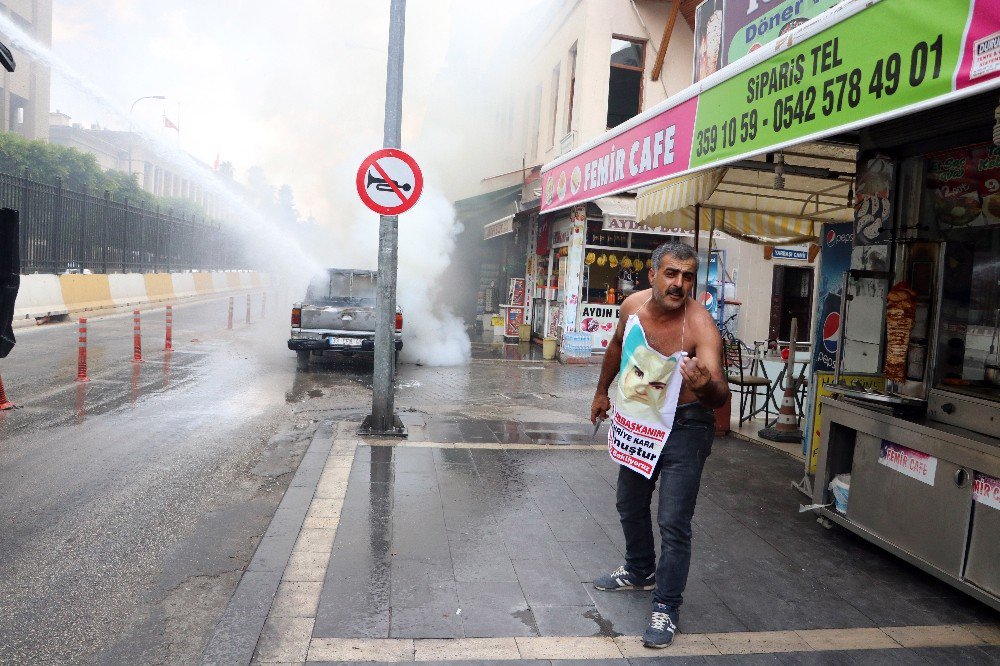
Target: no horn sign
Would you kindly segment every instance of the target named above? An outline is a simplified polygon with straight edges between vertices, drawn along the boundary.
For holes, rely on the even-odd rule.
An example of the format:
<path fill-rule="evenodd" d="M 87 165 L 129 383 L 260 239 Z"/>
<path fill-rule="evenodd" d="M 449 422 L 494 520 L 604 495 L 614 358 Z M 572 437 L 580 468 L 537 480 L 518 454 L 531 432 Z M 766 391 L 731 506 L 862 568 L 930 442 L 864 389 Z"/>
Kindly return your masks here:
<path fill-rule="evenodd" d="M 362 162 L 357 174 L 356 183 L 358 194 L 368 208 L 383 215 L 397 215 L 411 209 L 417 201 L 422 191 L 423 181 L 421 170 L 412 156 L 398 149 L 382 149 L 371 154 Z"/>

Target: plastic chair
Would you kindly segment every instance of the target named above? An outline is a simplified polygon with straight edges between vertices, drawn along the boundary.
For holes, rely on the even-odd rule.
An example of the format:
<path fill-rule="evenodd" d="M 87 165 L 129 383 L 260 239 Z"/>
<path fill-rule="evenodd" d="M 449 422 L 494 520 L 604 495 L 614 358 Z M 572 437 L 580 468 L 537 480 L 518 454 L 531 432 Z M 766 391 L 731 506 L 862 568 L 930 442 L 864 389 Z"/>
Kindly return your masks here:
<path fill-rule="evenodd" d="M 752 358 L 744 359 L 744 343 L 734 338 L 723 338 L 723 359 L 729 384 L 737 386 L 740 394 L 740 412 L 739 425 L 752 418 L 761 410 L 757 408 L 757 399 L 759 395 L 764 400 L 765 424 L 769 415 L 769 397 L 771 390 L 771 382 L 768 378 L 752 374 Z M 748 404 L 750 408 L 749 413 L 745 413 Z"/>

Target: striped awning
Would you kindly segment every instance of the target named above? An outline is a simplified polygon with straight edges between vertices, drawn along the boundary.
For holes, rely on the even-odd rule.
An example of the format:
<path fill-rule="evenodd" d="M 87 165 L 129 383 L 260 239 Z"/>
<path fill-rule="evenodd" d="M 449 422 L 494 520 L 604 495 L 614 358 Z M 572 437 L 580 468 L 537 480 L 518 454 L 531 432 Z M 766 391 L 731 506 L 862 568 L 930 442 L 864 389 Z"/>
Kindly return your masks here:
<path fill-rule="evenodd" d="M 704 202 L 711 196 L 722 180 L 726 172 L 725 167 L 696 173 L 663 182 L 640 190 L 636 202 L 638 219 L 643 220 L 658 214 L 668 214 Z"/>
<path fill-rule="evenodd" d="M 817 239 L 821 222 L 832 216 L 829 210 L 815 216 L 810 216 L 801 201 L 790 200 L 785 192 L 773 190 L 761 185 L 747 183 L 747 175 L 726 176 L 733 173 L 725 168 L 717 168 L 669 180 L 640 190 L 636 199 L 636 222 L 651 227 L 692 231 L 695 227 L 695 205 L 700 204 L 702 213 L 699 228 L 703 231 L 708 231 L 714 213 L 715 229 L 752 243 L 778 245 L 806 242 Z"/>
<path fill-rule="evenodd" d="M 783 245 L 806 242 L 815 240 L 819 236 L 820 223 L 810 219 L 774 214 L 757 211 L 744 211 L 725 209 L 716 211 L 716 228 L 730 235 L 752 243 L 775 245 Z M 711 215 L 713 209 L 709 208 L 707 213 Z"/>

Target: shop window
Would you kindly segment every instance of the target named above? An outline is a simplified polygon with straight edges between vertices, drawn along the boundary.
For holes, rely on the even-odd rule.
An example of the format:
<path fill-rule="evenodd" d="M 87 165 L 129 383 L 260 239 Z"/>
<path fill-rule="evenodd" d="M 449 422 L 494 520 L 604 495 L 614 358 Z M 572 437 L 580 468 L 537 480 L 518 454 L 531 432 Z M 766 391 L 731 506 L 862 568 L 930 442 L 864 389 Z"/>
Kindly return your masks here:
<path fill-rule="evenodd" d="M 537 158 L 538 152 L 539 137 L 541 129 L 542 97 L 542 86 L 540 83 L 536 85 L 535 92 L 534 114 L 529 131 L 531 135 L 530 154 L 533 159 Z"/>
<path fill-rule="evenodd" d="M 638 114 L 641 110 L 643 89 L 645 46 L 645 42 L 616 36 L 612 40 L 610 66 L 607 123 L 607 128 L 613 128 Z"/>

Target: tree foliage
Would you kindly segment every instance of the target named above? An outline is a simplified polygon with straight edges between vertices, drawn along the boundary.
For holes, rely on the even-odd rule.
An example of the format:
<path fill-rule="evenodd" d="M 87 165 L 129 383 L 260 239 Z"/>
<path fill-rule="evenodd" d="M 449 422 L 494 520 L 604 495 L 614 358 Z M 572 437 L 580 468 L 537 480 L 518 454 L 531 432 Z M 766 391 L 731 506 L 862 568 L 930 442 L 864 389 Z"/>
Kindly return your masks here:
<path fill-rule="evenodd" d="M 204 210 L 196 203 L 190 200 L 171 197 L 157 197 L 144 190 L 133 176 L 123 172 L 112 170 L 103 170 L 94 156 L 76 149 L 39 140 L 29 140 L 17 134 L 0 132 L 0 172 L 26 177 L 30 180 L 56 186 L 60 181 L 64 189 L 100 196 L 106 191 L 110 192 L 112 199 L 118 201 L 128 200 L 131 204 L 152 208 L 158 205 L 163 210 L 171 209 L 177 214 L 204 216 Z"/>

